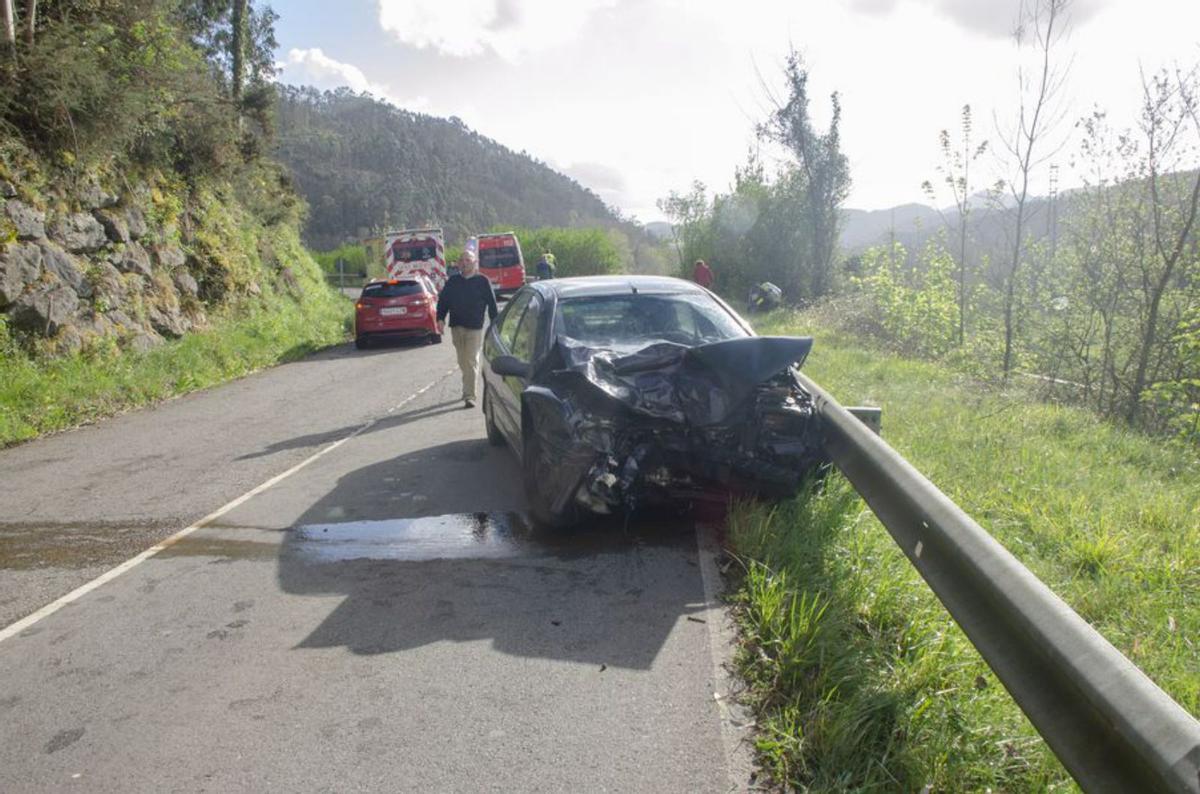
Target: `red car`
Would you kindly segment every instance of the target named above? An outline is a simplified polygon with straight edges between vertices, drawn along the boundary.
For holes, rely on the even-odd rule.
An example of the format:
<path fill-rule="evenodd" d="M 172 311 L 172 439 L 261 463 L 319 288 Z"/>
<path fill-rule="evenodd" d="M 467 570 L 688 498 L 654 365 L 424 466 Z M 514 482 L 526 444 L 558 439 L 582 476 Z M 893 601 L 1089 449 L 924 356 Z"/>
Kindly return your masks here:
<path fill-rule="evenodd" d="M 437 321 L 437 294 L 430 281 L 423 276 L 416 275 L 407 278 L 395 279 L 376 279 L 365 285 L 356 304 L 355 323 L 355 344 L 358 349 L 366 349 L 371 338 L 384 336 L 401 337 L 425 336 L 431 343 L 441 343 L 441 337 Z"/>

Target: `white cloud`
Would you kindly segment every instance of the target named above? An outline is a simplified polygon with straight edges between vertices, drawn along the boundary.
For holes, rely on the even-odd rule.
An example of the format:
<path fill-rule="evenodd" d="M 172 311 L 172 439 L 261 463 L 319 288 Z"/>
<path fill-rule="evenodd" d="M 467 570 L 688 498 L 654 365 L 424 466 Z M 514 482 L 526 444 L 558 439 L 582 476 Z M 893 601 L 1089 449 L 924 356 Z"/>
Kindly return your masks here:
<path fill-rule="evenodd" d="M 637 198 L 628 191 L 628 184 L 624 174 L 617 168 L 604 163 L 583 161 L 564 166 L 550 159 L 548 165 L 577 181 L 580 185 L 593 191 L 604 201 L 614 207 L 625 207 Z"/>
<path fill-rule="evenodd" d="M 403 43 L 422 49 L 430 48 L 446 55 L 461 57 L 475 56 L 493 52 L 508 61 L 515 62 L 528 53 L 545 51 L 560 46 L 576 37 L 596 11 L 615 5 L 617 0 L 379 0 L 379 21 L 382 28 Z"/>
<path fill-rule="evenodd" d="M 554 165 L 626 212 L 658 219 L 655 200 L 700 178 L 711 190 L 724 191 L 754 142 L 754 127 L 770 110 L 769 94 L 783 93 L 782 63 L 790 45 L 801 51 L 811 70 L 812 114 L 819 127 L 829 123 L 829 92 L 842 93 L 844 150 L 851 161 L 854 183 L 849 206 L 875 209 L 923 199 L 919 184 L 936 175 L 938 129 L 957 129 L 960 106 L 972 104 L 978 138 L 996 140 L 995 119 L 1012 120 L 1017 96 L 1016 69 L 1023 57 L 1008 35 L 1019 0 L 740 0 L 558 0 L 561 10 L 529 0 L 377 0 L 363 5 L 359 40 L 339 41 L 367 78 L 300 49 L 290 70 L 313 70 L 305 82 L 349 85 L 368 90 L 419 91 L 433 101 L 421 109 L 435 115 L 457 115 L 481 133 Z M 1056 54 L 1072 64 L 1064 97 L 1065 135 L 1074 119 L 1099 104 L 1119 127 L 1135 122 L 1140 96 L 1139 71 L 1200 60 L 1195 33 L 1200 27 L 1200 3 L 1177 0 L 1073 0 L 1073 30 Z M 300 37 L 283 47 L 331 46 L 316 18 Z M 1005 174 L 986 156 L 974 172 L 979 186 Z M 1073 143 L 1061 155 L 1060 187 L 1067 188 Z M 760 152 L 771 170 L 776 152 L 767 147 Z M 310 10 L 311 2 L 282 0 Z"/>
<path fill-rule="evenodd" d="M 952 20 L 961 28 L 972 33 L 994 38 L 1007 38 L 1013 36 L 1024 4 L 1016 0 L 922 0 L 941 15 Z M 1095 16 L 1109 0 L 1074 0 L 1068 7 L 1067 14 L 1073 24 L 1080 25 Z M 888 15 L 897 10 L 900 0 L 848 0 L 852 11 L 868 15 Z"/>
<path fill-rule="evenodd" d="M 398 106 L 413 110 L 424 110 L 430 103 L 425 96 L 405 100 L 394 96 L 386 86 L 369 80 L 362 70 L 353 64 L 339 61 L 326 55 L 321 48 L 293 48 L 288 51 L 286 60 L 277 64 L 280 82 L 302 85 L 308 85 L 325 91 L 344 86 L 358 92 L 367 92 Z"/>

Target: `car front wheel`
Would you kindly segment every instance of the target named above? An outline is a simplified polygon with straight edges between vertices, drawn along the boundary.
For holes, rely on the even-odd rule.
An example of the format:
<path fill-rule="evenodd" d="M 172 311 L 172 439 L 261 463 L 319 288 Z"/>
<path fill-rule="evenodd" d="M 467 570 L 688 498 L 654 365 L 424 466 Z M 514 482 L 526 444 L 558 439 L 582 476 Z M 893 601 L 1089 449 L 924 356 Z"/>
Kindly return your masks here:
<path fill-rule="evenodd" d="M 548 478 L 543 475 L 539 445 L 535 434 L 527 429 L 524 435 L 524 446 L 522 460 L 523 485 L 531 517 L 536 525 L 552 528 L 561 528 L 571 525 L 577 520 L 574 509 L 569 505 L 564 511 L 555 511 L 552 506 L 552 499 L 546 488 Z"/>

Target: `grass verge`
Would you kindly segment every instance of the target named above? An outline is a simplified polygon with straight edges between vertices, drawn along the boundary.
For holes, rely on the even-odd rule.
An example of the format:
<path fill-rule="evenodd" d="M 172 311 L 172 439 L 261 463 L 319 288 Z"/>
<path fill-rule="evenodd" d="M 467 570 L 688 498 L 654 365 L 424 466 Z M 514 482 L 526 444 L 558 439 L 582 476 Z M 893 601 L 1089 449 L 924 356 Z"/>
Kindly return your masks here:
<path fill-rule="evenodd" d="M 848 483 L 835 475 L 821 487 L 780 505 L 740 504 L 731 514 L 730 539 L 747 566 L 736 595 L 743 642 L 737 660 L 759 723 L 758 750 L 766 768 L 781 782 L 801 790 L 971 790 L 1038 791 L 1073 788 L 1073 783 L 971 645 Z M 845 404 L 883 405 L 885 438 L 1192 714 L 1200 714 L 1200 655 L 1195 647 L 1200 618 L 1200 467 L 1195 451 L 1107 424 L 1083 410 L 1041 403 L 1024 392 L 984 388 L 940 366 L 862 349 L 855 343 L 810 327 L 804 315 L 778 313 L 757 323 L 762 333 L 810 333 L 818 338 L 805 370 Z"/>
<path fill-rule="evenodd" d="M 345 339 L 351 303 L 330 290 L 322 288 L 307 292 L 301 301 L 279 294 L 213 318 L 209 329 L 190 334 L 142 354 L 105 349 L 55 359 L 37 360 L 11 350 L 0 358 L 0 448 L 177 395 L 215 385 L 271 365 L 294 359 Z"/>

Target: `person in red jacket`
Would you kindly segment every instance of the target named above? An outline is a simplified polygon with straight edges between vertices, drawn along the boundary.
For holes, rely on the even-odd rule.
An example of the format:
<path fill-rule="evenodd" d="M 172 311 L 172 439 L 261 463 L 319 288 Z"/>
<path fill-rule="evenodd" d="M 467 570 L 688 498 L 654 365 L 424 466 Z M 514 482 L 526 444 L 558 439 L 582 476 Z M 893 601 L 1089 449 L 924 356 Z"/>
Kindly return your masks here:
<path fill-rule="evenodd" d="M 699 259 L 695 261 L 693 276 L 693 281 L 706 289 L 711 288 L 713 281 L 713 272 L 703 259 Z"/>

